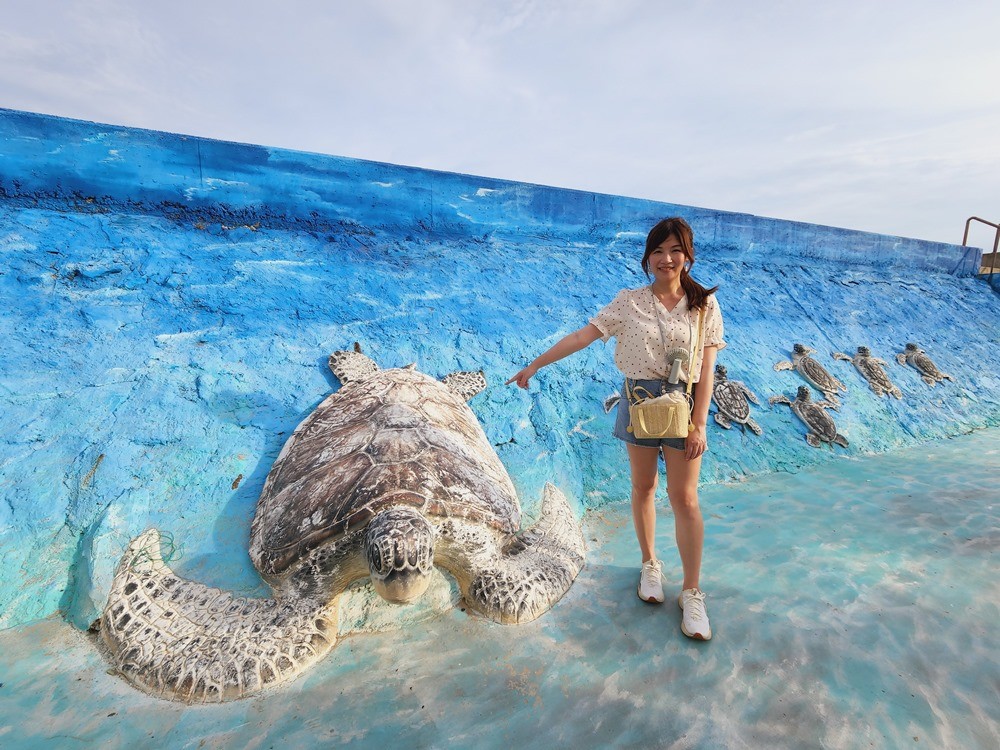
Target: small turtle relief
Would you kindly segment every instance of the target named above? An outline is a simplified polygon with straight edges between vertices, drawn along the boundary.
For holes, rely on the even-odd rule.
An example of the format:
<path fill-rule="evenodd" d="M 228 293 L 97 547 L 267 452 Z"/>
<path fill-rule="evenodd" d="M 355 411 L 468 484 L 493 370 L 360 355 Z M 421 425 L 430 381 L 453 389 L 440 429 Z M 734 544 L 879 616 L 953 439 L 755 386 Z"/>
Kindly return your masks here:
<path fill-rule="evenodd" d="M 774 365 L 774 371 L 795 370 L 807 381 L 823 393 L 831 409 L 839 409 L 839 401 L 838 392 L 846 392 L 847 388 L 842 382 L 835 378 L 816 360 L 809 356 L 814 350 L 799 343 L 793 345 L 791 361 L 780 361 Z"/>
<path fill-rule="evenodd" d="M 933 386 L 946 379 L 955 382 L 951 376 L 940 371 L 931 358 L 920 348 L 914 343 L 907 343 L 903 352 L 895 356 L 900 365 L 910 365 L 920 372 L 922 380 L 929 385 Z"/>
<path fill-rule="evenodd" d="M 871 356 L 870 348 L 864 346 L 858 346 L 856 354 L 852 357 L 840 352 L 833 352 L 834 359 L 850 361 L 869 384 L 872 391 L 878 396 L 891 395 L 898 399 L 902 399 L 902 391 L 892 383 L 882 366 L 888 364 L 885 360 Z"/>
<path fill-rule="evenodd" d="M 715 371 L 715 378 L 712 397 L 718 410 L 714 416 L 715 421 L 723 428 L 730 429 L 733 422 L 751 430 L 756 435 L 762 435 L 762 429 L 750 416 L 750 403 L 759 405 L 759 401 L 755 394 L 742 382 L 728 379 L 726 366 L 717 365 Z"/>
<path fill-rule="evenodd" d="M 137 687 L 160 697 L 188 702 L 235 700 L 294 678 L 330 651 L 337 641 L 338 598 L 352 582 L 368 577 L 379 596 L 394 604 L 412 602 L 426 591 L 435 565 L 450 572 L 468 606 L 500 623 L 525 623 L 547 612 L 568 590 L 585 562 L 581 527 L 564 495 L 550 483 L 544 487 L 539 521 L 522 531 L 520 506 L 513 484 L 466 400 L 486 387 L 482 373 L 458 373 L 439 382 L 411 367 L 383 370 L 358 351 L 339 351 L 330 356 L 330 367 L 343 385 L 300 424 L 287 441 L 264 482 L 251 529 L 250 558 L 274 591 L 275 599 L 246 599 L 175 576 L 162 557 L 160 532 L 151 528 L 133 540 L 118 567 L 100 623 L 100 635 L 118 672 Z"/>
<path fill-rule="evenodd" d="M 819 447 L 824 443 L 831 445 L 836 444 L 846 448 L 848 444 L 847 439 L 838 433 L 835 423 L 825 410 L 833 407 L 827 400 L 812 402 L 809 388 L 805 386 L 800 386 L 797 391 L 796 400 L 791 400 L 783 395 L 772 396 L 769 400 L 769 404 L 787 404 L 800 420 L 806 425 L 809 430 L 805 437 L 806 441 L 813 447 Z"/>

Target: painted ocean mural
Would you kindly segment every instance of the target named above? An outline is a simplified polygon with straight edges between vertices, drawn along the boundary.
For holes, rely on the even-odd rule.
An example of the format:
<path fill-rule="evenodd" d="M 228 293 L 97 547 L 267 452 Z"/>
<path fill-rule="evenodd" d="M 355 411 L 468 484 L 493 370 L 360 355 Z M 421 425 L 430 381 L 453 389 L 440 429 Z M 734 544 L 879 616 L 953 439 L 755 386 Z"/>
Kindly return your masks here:
<path fill-rule="evenodd" d="M 0 110 L 0 324 L 5 348 L 0 360 L 0 442 L 0 626 L 19 634 L 43 618 L 63 618 L 82 632 L 102 609 L 115 565 L 129 539 L 151 525 L 171 531 L 177 546 L 171 564 L 178 573 L 246 595 L 264 592 L 245 552 L 254 505 L 270 466 L 293 428 L 339 385 L 325 366 L 329 353 L 355 344 L 387 368 L 414 363 L 431 375 L 482 369 L 490 386 L 470 403 L 531 515 L 545 481 L 558 485 L 591 523 L 587 537 L 598 557 L 591 575 L 629 576 L 619 505 L 629 498 L 628 468 L 601 403 L 619 387 L 611 346 L 596 345 L 541 372 L 527 393 L 502 383 L 535 355 L 582 324 L 621 289 L 647 283 L 638 265 L 646 230 L 661 217 L 680 214 L 693 225 L 698 256 L 694 277 L 719 289 L 729 345 L 719 356 L 731 379 L 743 382 L 763 400 L 752 412 L 764 435 L 710 426 L 703 478 L 727 497 L 780 472 L 851 472 L 886 453 L 924 462 L 935 444 L 975 430 L 993 436 L 1000 420 L 1000 297 L 976 275 L 980 250 L 690 207 Z M 773 395 L 795 396 L 801 376 L 773 370 L 801 342 L 848 388 L 833 416 L 849 448 L 812 448 L 804 427 L 787 408 L 765 403 Z M 903 398 L 878 397 L 850 363 L 831 356 L 861 346 L 881 358 Z M 996 515 L 976 506 L 984 521 L 961 554 L 974 581 L 995 547 Z M 807 481 L 797 511 L 804 518 L 840 507 L 848 488 Z M 928 386 L 917 371 L 894 361 L 909 341 L 925 349 L 954 381 Z M 550 700 L 528 662 L 519 662 L 510 679 L 524 687 L 526 706 Z M 761 559 L 765 532 L 741 529 L 738 559 Z M 555 618 L 563 649 L 585 625 Z M 360 637 L 337 658 L 366 662 Z M 817 613 L 806 605 L 795 617 L 799 635 Z M 420 648 L 435 649 L 434 626 L 424 622 Z M 841 705 L 835 678 L 829 705 L 855 711 L 853 696 Z M 764 689 L 773 691 L 779 675 L 762 664 Z M 857 503 L 876 502 L 867 486 L 857 486 Z M 975 604 L 978 615 L 996 618 L 995 606 Z M 779 580 L 790 588 L 798 578 L 790 571 Z M 769 712 L 744 721 L 777 722 Z M 465 638 L 471 626 L 447 621 Z M 981 441 L 968 444 L 980 454 L 991 449 Z M 797 715 L 815 715 L 800 700 Z M 685 646 L 673 656 L 695 659 Z M 793 552 L 770 563 L 788 565 Z"/>

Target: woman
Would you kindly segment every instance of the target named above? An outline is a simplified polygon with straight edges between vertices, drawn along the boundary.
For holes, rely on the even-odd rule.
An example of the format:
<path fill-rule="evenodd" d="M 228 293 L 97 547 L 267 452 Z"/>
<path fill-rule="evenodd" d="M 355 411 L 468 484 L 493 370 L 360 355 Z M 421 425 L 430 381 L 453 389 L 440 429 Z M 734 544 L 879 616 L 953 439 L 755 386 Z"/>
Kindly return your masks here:
<path fill-rule="evenodd" d="M 707 289 L 693 280 L 689 271 L 695 260 L 692 229 L 682 218 L 669 218 L 658 223 L 648 234 L 641 266 L 652 284 L 636 290 L 624 289 L 584 327 L 564 337 L 508 381 L 526 389 L 530 379 L 539 369 L 582 349 L 599 339 L 616 338 L 615 363 L 627 380 L 623 395 L 640 386 L 655 396 L 670 390 L 684 389 L 689 376 L 694 381 L 693 429 L 687 437 L 653 440 L 635 439 L 629 430 L 628 398 L 619 400 L 614 435 L 626 444 L 631 470 L 631 499 L 633 520 L 642 558 L 638 597 L 649 603 L 663 603 L 662 567 L 654 548 L 656 512 L 654 502 L 658 476 L 658 457 L 662 450 L 668 481 L 667 493 L 675 516 L 675 535 L 683 570 L 682 592 L 677 600 L 683 612 L 681 630 L 688 637 L 708 641 L 712 635 L 700 581 L 704 528 L 697 492 L 701 458 L 707 447 L 706 427 L 717 351 L 725 347 L 722 318 L 714 293 L 718 287 Z M 694 350 L 694 362 L 687 362 L 697 330 L 699 311 L 703 311 L 703 345 L 701 354 Z M 667 381 L 676 360 L 680 360 L 678 383 Z"/>

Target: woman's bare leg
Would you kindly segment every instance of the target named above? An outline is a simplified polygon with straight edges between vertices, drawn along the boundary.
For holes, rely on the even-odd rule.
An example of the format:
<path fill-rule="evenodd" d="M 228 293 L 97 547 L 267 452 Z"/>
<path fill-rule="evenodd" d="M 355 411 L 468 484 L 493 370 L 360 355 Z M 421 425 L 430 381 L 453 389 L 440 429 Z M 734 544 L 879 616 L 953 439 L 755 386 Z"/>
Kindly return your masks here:
<path fill-rule="evenodd" d="M 704 539 L 704 524 L 698 500 L 698 482 L 700 471 L 701 457 L 689 461 L 685 457 L 684 451 L 664 448 L 663 452 L 666 465 L 668 486 L 667 493 L 675 518 L 675 534 L 684 577 L 682 589 L 700 588 L 699 581 Z"/>
<path fill-rule="evenodd" d="M 631 471 L 631 504 L 634 526 L 644 563 L 655 557 L 655 526 L 656 522 L 655 503 L 655 494 L 658 478 L 658 464 L 659 452 L 657 448 L 644 447 L 626 443 Z"/>

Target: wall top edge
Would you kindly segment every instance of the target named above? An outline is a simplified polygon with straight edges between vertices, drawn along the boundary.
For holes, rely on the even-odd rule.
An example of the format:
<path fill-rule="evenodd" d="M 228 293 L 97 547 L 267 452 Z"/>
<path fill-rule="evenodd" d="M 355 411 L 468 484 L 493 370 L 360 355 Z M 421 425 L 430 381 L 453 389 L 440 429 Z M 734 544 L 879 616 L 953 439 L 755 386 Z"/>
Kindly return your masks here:
<path fill-rule="evenodd" d="M 876 265 L 895 254 L 902 263 L 921 262 L 925 270 L 938 270 L 951 275 L 972 275 L 983 250 L 953 244 L 654 200 L 289 149 L 0 108 L 0 196 L 30 202 L 42 195 L 55 202 L 88 193 L 153 210 L 162 203 L 203 213 L 218 205 L 225 213 L 270 214 L 274 221 L 322 215 L 335 220 L 364 212 L 366 202 L 379 211 L 380 224 L 499 235 L 536 229 L 559 221 L 560 226 L 603 227 L 609 232 L 677 213 L 689 217 L 702 243 L 707 231 L 717 247 L 779 246 L 787 241 L 820 246 L 817 258 L 835 251 L 826 245 L 843 244 L 859 248 L 858 256 L 874 252 Z"/>

